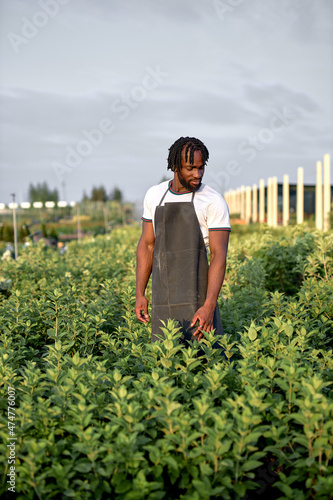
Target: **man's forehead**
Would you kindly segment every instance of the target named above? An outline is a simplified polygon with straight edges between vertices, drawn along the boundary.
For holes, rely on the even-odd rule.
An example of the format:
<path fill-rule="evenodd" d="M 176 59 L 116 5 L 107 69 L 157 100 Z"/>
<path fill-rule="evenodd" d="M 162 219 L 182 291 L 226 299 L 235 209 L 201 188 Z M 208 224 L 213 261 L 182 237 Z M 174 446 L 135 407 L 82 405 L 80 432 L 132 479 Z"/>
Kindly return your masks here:
<path fill-rule="evenodd" d="M 187 149 L 188 144 L 185 144 L 181 152 L 181 157 L 186 161 L 190 161 L 190 148 L 191 150 L 190 146 L 187 151 L 187 157 L 185 157 L 186 147 Z M 200 150 L 199 149 L 195 149 L 193 154 L 198 156 L 198 153 L 202 159 L 202 154 Z"/>

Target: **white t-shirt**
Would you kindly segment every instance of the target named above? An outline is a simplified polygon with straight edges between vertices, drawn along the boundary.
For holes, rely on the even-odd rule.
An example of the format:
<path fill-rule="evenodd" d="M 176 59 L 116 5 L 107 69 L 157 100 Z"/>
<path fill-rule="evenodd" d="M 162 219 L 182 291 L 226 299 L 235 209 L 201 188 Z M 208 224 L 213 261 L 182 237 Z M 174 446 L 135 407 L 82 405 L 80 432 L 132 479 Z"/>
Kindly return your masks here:
<path fill-rule="evenodd" d="M 228 206 L 222 195 L 207 185 L 202 183 L 198 191 L 195 192 L 193 201 L 195 210 L 203 236 L 206 247 L 208 247 L 209 241 L 209 231 L 224 230 L 231 231 Z M 193 192 L 188 191 L 179 193 L 172 190 L 171 185 L 171 181 L 165 181 L 160 184 L 151 187 L 147 192 L 144 199 L 144 209 L 142 219 L 144 221 L 154 223 L 155 210 L 167 189 L 169 189 L 161 205 L 162 207 L 165 202 L 191 202 Z"/>

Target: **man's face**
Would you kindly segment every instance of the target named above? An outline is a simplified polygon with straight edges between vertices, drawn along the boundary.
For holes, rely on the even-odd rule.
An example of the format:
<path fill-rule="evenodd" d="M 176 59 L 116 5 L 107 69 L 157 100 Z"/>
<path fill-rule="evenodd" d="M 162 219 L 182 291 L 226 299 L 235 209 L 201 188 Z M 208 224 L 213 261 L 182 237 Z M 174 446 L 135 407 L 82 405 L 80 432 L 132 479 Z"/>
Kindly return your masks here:
<path fill-rule="evenodd" d="M 193 164 L 190 164 L 189 159 L 189 153 L 187 161 L 185 158 L 185 146 L 181 155 L 181 164 L 182 166 L 181 171 L 177 172 L 178 179 L 182 186 L 188 190 L 193 192 L 197 191 L 200 187 L 202 182 L 202 176 L 203 178 L 205 168 L 203 164 L 202 155 L 200 151 L 195 151 Z"/>

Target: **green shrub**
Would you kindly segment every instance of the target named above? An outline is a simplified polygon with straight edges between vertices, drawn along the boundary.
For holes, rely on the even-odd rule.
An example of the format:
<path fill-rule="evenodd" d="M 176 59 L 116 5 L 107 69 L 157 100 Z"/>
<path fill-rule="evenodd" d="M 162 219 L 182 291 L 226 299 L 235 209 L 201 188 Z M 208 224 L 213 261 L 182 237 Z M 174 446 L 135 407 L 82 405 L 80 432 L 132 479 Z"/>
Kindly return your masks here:
<path fill-rule="evenodd" d="M 261 259 L 264 265 L 266 276 L 266 289 L 269 291 L 279 291 L 289 295 L 293 295 L 298 292 L 304 278 L 302 271 L 309 255 L 313 251 L 315 246 L 314 241 L 314 236 L 310 233 L 306 233 L 297 236 L 295 240 L 281 235 L 278 239 L 274 238 L 256 251 L 255 255 Z"/>
<path fill-rule="evenodd" d="M 278 244 L 274 232 L 265 230 L 259 239 L 256 233 L 231 236 L 227 273 L 219 301 L 225 334 L 220 340 L 225 353 L 213 348 L 215 340 L 211 333 L 205 333 L 205 339 L 186 348 L 179 343 L 180 332 L 170 320 L 165 327 L 165 340 L 150 344 L 150 327 L 137 321 L 134 314 L 135 294 L 135 251 L 140 231 L 135 227 L 114 229 L 112 234 L 71 243 L 63 256 L 40 244 L 22 250 L 18 260 L 2 261 L 1 282 L 11 282 L 9 293 L 0 294 L 0 432 L 1 496 L 10 498 L 6 481 L 8 470 L 8 409 L 8 386 L 15 388 L 16 499 L 76 498 L 81 499 L 248 499 L 269 496 L 276 498 L 326 499 L 331 497 L 333 472 L 332 331 L 332 294 L 333 286 L 330 235 L 318 238 L 297 229 L 280 230 Z M 298 268 L 291 268 L 280 256 L 286 251 Z M 285 291 L 280 287 L 279 269 Z"/>

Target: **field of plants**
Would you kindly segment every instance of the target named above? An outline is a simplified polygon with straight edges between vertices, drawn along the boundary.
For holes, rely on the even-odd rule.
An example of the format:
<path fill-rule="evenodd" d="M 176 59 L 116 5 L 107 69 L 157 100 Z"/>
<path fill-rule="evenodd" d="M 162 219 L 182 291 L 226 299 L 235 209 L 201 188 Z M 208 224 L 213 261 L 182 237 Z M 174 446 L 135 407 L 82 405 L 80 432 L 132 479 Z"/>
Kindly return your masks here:
<path fill-rule="evenodd" d="M 164 342 L 150 343 L 150 327 L 137 321 L 134 314 L 135 292 L 135 253 L 140 227 L 117 228 L 108 235 L 71 244 L 64 256 L 40 244 L 21 250 L 18 261 L 4 259 L 0 265 L 0 381 L 1 401 L 0 424 L 0 498 L 35 499 L 195 500 L 218 499 L 333 499 L 333 418 L 332 377 L 333 287 L 333 233 L 324 234 L 301 227 L 272 229 L 243 227 L 231 233 L 227 273 L 219 301 L 225 334 L 222 340 L 224 355 L 213 349 L 213 336 L 207 333 L 204 340 L 186 349 L 179 344 L 180 333 L 171 321 L 166 326 Z M 10 489 L 12 480 L 15 485 L 15 493 Z M 205 353 L 198 356 L 200 346 Z"/>

